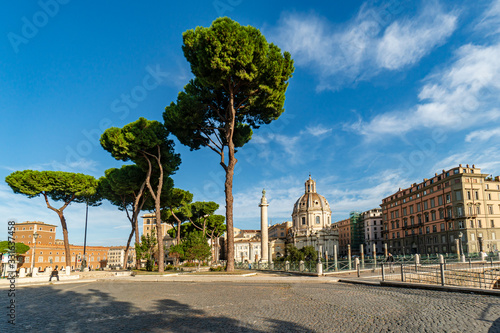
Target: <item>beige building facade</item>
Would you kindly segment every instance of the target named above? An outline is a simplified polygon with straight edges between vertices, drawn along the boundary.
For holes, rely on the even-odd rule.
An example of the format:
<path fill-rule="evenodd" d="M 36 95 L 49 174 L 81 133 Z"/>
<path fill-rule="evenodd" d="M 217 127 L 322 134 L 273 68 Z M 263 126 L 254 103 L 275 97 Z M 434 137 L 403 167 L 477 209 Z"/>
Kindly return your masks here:
<path fill-rule="evenodd" d="M 461 239 L 462 251 L 466 253 L 478 253 L 481 249 L 485 252 L 497 252 L 500 245 L 498 238 L 500 234 L 500 177 L 495 177 L 482 173 L 480 168 L 459 165 L 459 166 L 435 175 L 419 183 L 415 183 L 405 189 L 400 189 L 395 193 L 383 199 L 381 204 L 384 224 L 384 241 L 388 247 L 388 251 L 397 254 L 417 253 L 422 254 L 457 253 L 456 239 Z"/>

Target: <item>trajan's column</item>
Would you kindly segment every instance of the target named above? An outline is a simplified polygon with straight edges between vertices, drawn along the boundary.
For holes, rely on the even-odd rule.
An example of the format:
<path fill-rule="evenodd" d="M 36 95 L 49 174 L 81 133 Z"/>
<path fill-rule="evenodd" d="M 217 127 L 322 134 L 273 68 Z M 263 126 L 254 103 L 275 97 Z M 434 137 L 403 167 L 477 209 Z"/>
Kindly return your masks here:
<path fill-rule="evenodd" d="M 261 261 L 264 262 L 268 262 L 268 254 L 269 256 L 268 249 L 268 215 L 267 208 L 269 205 L 265 196 L 266 190 L 265 192 L 265 188 L 262 192 L 261 204 L 258 206 L 261 207 Z"/>

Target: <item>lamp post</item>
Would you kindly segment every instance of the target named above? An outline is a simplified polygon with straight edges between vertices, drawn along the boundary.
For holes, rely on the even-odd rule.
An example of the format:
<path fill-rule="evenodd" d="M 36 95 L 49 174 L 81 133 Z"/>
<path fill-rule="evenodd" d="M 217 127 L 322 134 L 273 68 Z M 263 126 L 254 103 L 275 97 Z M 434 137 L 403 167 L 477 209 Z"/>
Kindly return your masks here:
<path fill-rule="evenodd" d="M 34 266 L 35 261 L 36 243 L 36 239 L 37 239 L 39 235 L 36 231 L 33 233 L 34 245 L 32 256 L 31 271 L 31 276 L 33 276 Z"/>

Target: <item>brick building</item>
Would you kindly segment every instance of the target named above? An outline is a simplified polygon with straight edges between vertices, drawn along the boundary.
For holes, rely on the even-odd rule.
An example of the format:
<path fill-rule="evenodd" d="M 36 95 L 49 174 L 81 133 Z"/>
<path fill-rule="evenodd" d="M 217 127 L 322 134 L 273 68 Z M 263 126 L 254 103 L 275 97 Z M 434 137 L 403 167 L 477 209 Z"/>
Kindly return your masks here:
<path fill-rule="evenodd" d="M 475 253 L 480 251 L 480 247 L 486 252 L 498 251 L 499 243 L 496 236 L 500 234 L 500 180 L 498 176 L 494 178 L 482 173 L 480 168 L 459 165 L 458 167 L 436 174 L 431 179 L 425 179 L 420 183 L 415 183 L 405 189 L 400 189 L 395 193 L 383 199 L 381 204 L 384 224 L 384 241 L 388 247 L 388 251 L 397 254 L 417 253 L 422 254 L 457 253 L 456 240 L 462 234 L 462 248 L 464 253 Z"/>
<path fill-rule="evenodd" d="M 63 241 L 55 238 L 57 226 L 38 221 L 29 221 L 16 224 L 14 236 L 15 242 L 23 243 L 30 246 L 30 250 L 21 256 L 18 268 L 31 268 L 31 263 L 33 259 L 34 241 L 33 234 L 36 232 L 38 236 L 36 240 L 36 249 L 34 266 L 41 270 L 57 265 L 61 268 L 65 266 L 65 250 Z M 94 246 L 86 246 L 87 265 L 92 269 L 102 268 L 106 266 L 108 247 Z M 83 246 L 73 245 L 70 244 L 71 258 L 71 269 L 78 269 L 81 265 L 81 258 L 83 258 Z"/>
<path fill-rule="evenodd" d="M 351 220 L 350 218 L 339 221 L 333 223 L 333 229 L 337 229 L 339 237 L 339 251 L 338 255 L 341 256 L 346 256 L 348 253 L 348 245 L 351 245 L 352 242 L 351 237 L 352 233 L 351 226 Z"/>

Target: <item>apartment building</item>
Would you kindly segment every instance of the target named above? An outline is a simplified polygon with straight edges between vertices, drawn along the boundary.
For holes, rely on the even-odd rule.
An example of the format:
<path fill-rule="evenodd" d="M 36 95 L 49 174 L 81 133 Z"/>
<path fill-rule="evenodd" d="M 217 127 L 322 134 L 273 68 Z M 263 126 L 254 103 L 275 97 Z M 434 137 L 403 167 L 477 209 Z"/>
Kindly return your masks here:
<path fill-rule="evenodd" d="M 387 245 L 388 251 L 394 254 L 408 254 L 415 253 L 424 254 L 457 253 L 456 240 L 461 238 L 462 249 L 463 253 L 492 252 L 498 251 L 500 245 L 497 237 L 500 233 L 500 177 L 495 177 L 482 173 L 480 168 L 459 165 L 459 166 L 440 173 L 404 189 L 400 189 L 395 193 L 383 199 L 381 204 L 384 224 L 384 241 Z"/>

